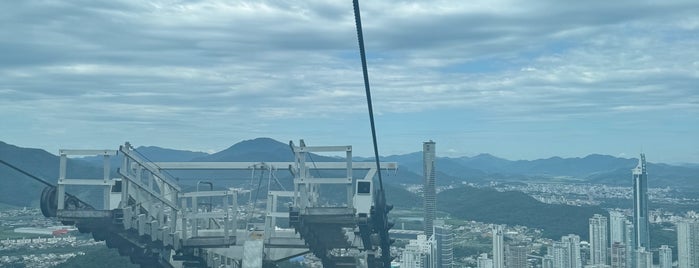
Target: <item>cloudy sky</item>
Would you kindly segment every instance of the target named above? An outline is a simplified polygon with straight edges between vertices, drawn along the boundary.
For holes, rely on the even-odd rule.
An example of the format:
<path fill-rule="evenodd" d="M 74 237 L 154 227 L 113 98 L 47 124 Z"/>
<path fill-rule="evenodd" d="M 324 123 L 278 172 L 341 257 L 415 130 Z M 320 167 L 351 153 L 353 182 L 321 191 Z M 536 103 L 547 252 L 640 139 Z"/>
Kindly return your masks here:
<path fill-rule="evenodd" d="M 371 155 L 371 140 L 351 0 L 259 1 L 179 1 L 173 0 L 79 1 L 0 1 L 0 140 L 20 146 L 43 148 L 55 154 L 59 148 L 115 148 L 126 140 L 135 144 L 214 152 L 246 139 L 268 136 L 284 142 L 304 138 L 309 145 L 353 145 L 357 155 Z M 484 152 L 511 159 L 532 159 L 556 156 L 573 157 L 596 153 L 632 157 L 644 150 L 650 162 L 699 162 L 699 1 L 523 1 L 491 0 L 461 1 L 363 1 L 362 13 L 381 155 L 420 151 L 424 140 L 436 140 L 440 156 L 470 156 Z"/>

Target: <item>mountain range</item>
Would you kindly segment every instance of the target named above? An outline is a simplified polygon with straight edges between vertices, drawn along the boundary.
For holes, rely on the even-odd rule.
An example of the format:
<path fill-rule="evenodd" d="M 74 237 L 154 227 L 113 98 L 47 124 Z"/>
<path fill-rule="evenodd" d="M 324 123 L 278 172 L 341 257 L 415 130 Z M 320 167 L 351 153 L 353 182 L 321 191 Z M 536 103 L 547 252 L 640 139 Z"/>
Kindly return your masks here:
<path fill-rule="evenodd" d="M 619 158 L 606 155 L 590 155 L 579 158 L 552 157 L 547 159 L 511 161 L 488 154 L 481 154 L 471 157 L 438 157 L 436 163 L 437 179 L 440 184 L 459 184 L 463 182 L 486 183 L 491 181 L 600 183 L 631 186 L 630 171 L 638 163 L 637 159 Z M 556 237 L 562 234 L 584 232 L 586 220 L 590 215 L 603 211 L 598 207 L 578 207 L 543 204 L 520 192 L 498 192 L 486 188 L 459 187 L 439 193 L 440 209 L 457 218 L 507 224 L 521 224 L 545 229 L 548 236 Z M 184 162 L 191 161 L 294 161 L 289 145 L 269 138 L 258 138 L 237 143 L 226 149 L 212 154 L 147 146 L 134 149 L 143 157 L 155 162 L 178 161 Z M 406 154 L 381 157 L 382 161 L 399 162 L 399 171 L 383 173 L 388 201 L 404 208 L 422 206 L 419 195 L 406 190 L 398 184 L 422 184 L 422 152 Z M 57 182 L 59 157 L 40 149 L 23 148 L 0 142 L 0 158 L 28 172 L 53 183 Z M 18 206 L 38 206 L 42 185 L 7 167 L 0 164 L 0 203 Z M 699 165 L 687 164 L 675 165 L 648 163 L 649 185 L 657 187 L 673 186 L 679 189 L 689 189 L 695 192 L 699 187 Z M 218 171 L 195 175 L 187 171 L 173 171 L 171 175 L 176 178 L 186 191 L 191 190 L 198 180 L 204 178 L 216 180 L 216 185 L 227 187 L 253 182 L 249 171 L 242 172 Z M 78 178 L 101 177 L 103 158 L 99 157 L 69 158 L 68 167 L 69 176 Z M 338 161 L 338 157 L 310 154 L 310 162 Z M 548 224 L 556 221 L 560 211 L 576 216 L 564 224 Z M 291 176 L 286 172 L 280 170 L 279 179 L 285 187 L 290 187 Z M 100 199 L 90 193 L 76 192 L 82 200 Z M 119 167 L 121 159 L 119 155 L 112 159 L 112 168 Z M 372 158 L 355 157 L 354 161 L 372 161 Z M 267 191 L 263 183 L 262 192 Z"/>
<path fill-rule="evenodd" d="M 444 185 L 465 182 L 484 183 L 492 181 L 597 183 L 615 185 L 631 185 L 631 169 L 637 165 L 638 159 L 595 154 L 582 157 L 567 158 L 553 157 L 545 159 L 512 161 L 487 154 L 481 154 L 471 157 L 438 157 L 436 163 L 438 184 Z M 148 146 L 137 147 L 135 151 L 154 162 L 178 161 L 293 161 L 293 155 L 288 144 L 268 138 L 259 138 L 240 142 L 214 154 Z M 41 149 L 23 148 L 0 142 L 0 158 L 55 183 L 58 176 L 58 157 Z M 691 189 L 699 189 L 699 164 L 672 165 L 657 163 L 648 163 L 649 183 L 651 187 L 663 187 L 667 186 Z M 406 154 L 381 157 L 382 161 L 399 162 L 399 171 L 386 173 L 386 183 L 409 184 L 418 184 L 422 182 L 422 152 L 415 152 Z M 27 189 L 34 193 L 41 187 L 22 179 L 15 179 L 21 175 L 0 164 L 0 202 L 18 205 L 28 205 L 33 201 L 11 202 L 6 198 L 18 189 Z M 88 176 L 100 176 L 102 157 L 70 158 L 68 173 L 77 177 Z M 212 177 L 221 176 L 227 178 L 237 177 L 250 179 L 249 172 L 239 173 L 211 173 Z M 316 162 L 337 161 L 336 157 L 322 155 L 310 154 L 310 160 Z M 121 161 L 118 156 L 112 159 L 112 167 L 118 167 Z M 354 161 L 373 161 L 372 158 L 355 157 Z M 187 172 L 181 172 L 176 174 L 186 178 Z"/>
<path fill-rule="evenodd" d="M 638 165 L 638 158 L 621 158 L 607 155 L 593 154 L 583 157 L 564 158 L 556 157 L 533 160 L 508 160 L 484 153 L 471 157 L 438 157 L 435 164 L 438 171 L 437 176 L 439 184 L 450 184 L 461 181 L 476 182 L 501 181 L 524 182 L 551 182 L 594 183 L 622 186 L 631 184 L 631 170 Z M 650 187 L 663 187 L 667 186 L 699 189 L 699 165 L 687 164 L 675 165 L 647 162 Z M 406 169 L 416 174 L 423 174 L 422 155 L 421 151 L 407 154 L 381 157 L 381 161 L 398 162 L 399 168 Z M 369 161 L 374 158 L 358 158 L 362 160 Z"/>
<path fill-rule="evenodd" d="M 638 163 L 638 158 L 621 158 L 607 155 L 593 154 L 583 157 L 564 158 L 556 157 L 533 160 L 510 160 L 484 153 L 470 157 L 438 157 L 436 164 L 438 184 L 445 185 L 459 183 L 463 181 L 481 183 L 492 181 L 594 183 L 622 186 L 631 184 L 631 171 Z M 258 138 L 240 142 L 214 154 L 161 148 L 152 146 L 136 148 L 139 152 L 154 161 L 293 161 L 293 155 L 288 144 L 267 138 Z M 650 187 L 661 187 L 665 186 L 699 188 L 699 165 L 693 164 L 673 165 L 648 162 Z M 381 157 L 381 161 L 399 162 L 399 170 L 387 177 L 388 183 L 405 183 L 414 184 L 422 182 L 422 151 L 405 154 Z M 338 158 L 311 154 L 311 160 L 316 162 L 337 161 Z M 373 161 L 373 158 L 355 157 L 354 161 Z M 101 161 L 101 158 L 95 158 L 90 161 Z"/>

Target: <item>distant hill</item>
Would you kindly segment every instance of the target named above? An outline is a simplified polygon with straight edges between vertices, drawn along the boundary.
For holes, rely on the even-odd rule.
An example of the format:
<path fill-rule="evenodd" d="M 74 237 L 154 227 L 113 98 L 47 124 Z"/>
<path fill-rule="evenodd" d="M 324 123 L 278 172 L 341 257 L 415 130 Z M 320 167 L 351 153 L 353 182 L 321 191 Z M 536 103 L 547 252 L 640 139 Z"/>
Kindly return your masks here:
<path fill-rule="evenodd" d="M 512 161 L 487 154 L 481 154 L 471 157 L 461 157 L 457 158 L 437 157 L 436 167 L 438 174 L 437 184 L 448 184 L 454 181 L 484 182 L 491 181 L 516 181 L 520 182 L 533 181 L 566 181 L 620 185 L 631 185 L 631 169 L 637 165 L 639 159 L 631 158 L 620 158 L 607 155 L 593 154 L 583 157 L 564 158 L 558 157 L 553 157 L 545 159 Z M 648 162 L 649 181 L 650 187 L 662 187 L 669 186 L 699 189 L 699 165 L 691 164 L 686 164 L 678 166 Z M 399 166 L 417 174 L 422 174 L 422 155 L 419 151 L 402 155 L 383 156 L 382 161 L 394 161 L 399 162 Z M 443 173 L 442 177 L 438 173 Z"/>
<path fill-rule="evenodd" d="M 543 229 L 546 237 L 556 239 L 564 235 L 572 233 L 584 236 L 588 233 L 588 219 L 594 214 L 606 215 L 606 211 L 598 207 L 581 207 L 565 205 L 558 205 L 542 203 L 521 192 L 499 192 L 493 189 L 487 188 L 462 187 L 444 191 L 437 195 L 438 209 L 449 212 L 452 217 L 483 222 L 513 225 L 520 225 Z"/>
<path fill-rule="evenodd" d="M 444 191 L 437 195 L 438 210 L 450 213 L 451 217 L 464 220 L 473 220 L 482 222 L 513 225 L 520 225 L 543 229 L 545 236 L 554 239 L 558 239 L 563 235 L 572 233 L 586 236 L 588 232 L 588 219 L 595 214 L 607 215 L 606 211 L 599 207 L 580 207 L 565 205 L 544 204 L 521 192 L 499 192 L 490 188 L 477 188 L 465 186 Z M 396 185 L 388 184 L 385 188 L 387 200 L 399 208 L 407 208 L 422 207 L 422 198 L 416 194 L 410 192 Z"/>
<path fill-rule="evenodd" d="M 173 162 L 186 162 L 195 159 L 208 156 L 210 154 L 203 152 L 198 152 L 183 150 L 170 149 L 153 146 L 142 146 L 135 148 L 139 153 L 145 156 L 153 161 L 164 162 L 172 161 Z"/>
<path fill-rule="evenodd" d="M 43 179 L 55 184 L 58 181 L 59 157 L 40 149 L 26 148 L 19 147 L 2 142 L 0 142 L 0 159 Z M 38 206 L 38 200 L 44 185 L 4 165 L 0 164 L 0 203 L 8 204 L 18 206 Z M 68 164 L 67 176 L 75 178 L 97 178 L 102 176 L 102 169 L 83 161 L 73 159 L 69 159 Z"/>
<path fill-rule="evenodd" d="M 564 158 L 558 157 L 553 157 L 545 159 L 512 161 L 484 153 L 471 157 L 460 157 L 456 158 L 444 157 L 438 157 L 436 164 L 438 184 L 444 185 L 462 181 L 481 183 L 492 181 L 501 181 L 520 182 L 535 181 L 593 183 L 616 185 L 631 185 L 631 169 L 637 165 L 639 159 L 633 158 L 620 158 L 607 155 L 593 154 L 583 157 Z M 688 188 L 699 191 L 699 164 L 668 165 L 648 162 L 649 181 L 650 187 L 663 187 L 668 186 Z M 421 151 L 406 154 L 381 157 L 382 161 L 398 162 L 400 169 L 404 169 L 421 177 L 423 168 Z M 369 161 L 374 158 L 366 158 L 356 157 L 356 160 Z M 411 183 L 418 180 L 409 179 L 405 181 Z"/>
<path fill-rule="evenodd" d="M 256 139 L 241 141 L 222 151 L 206 156 L 194 159 L 192 161 L 207 162 L 233 161 L 248 162 L 255 162 L 259 161 L 274 162 L 290 162 L 294 161 L 294 156 L 288 143 L 283 143 L 270 138 L 256 138 Z M 317 162 L 338 161 L 336 158 L 315 154 L 311 154 L 310 159 Z"/>
<path fill-rule="evenodd" d="M 155 162 L 187 162 L 195 159 L 204 157 L 209 155 L 208 153 L 164 148 L 153 146 L 139 146 L 134 150 L 140 155 Z M 97 165 L 102 165 L 103 161 L 103 157 L 99 156 L 87 156 L 79 159 Z M 120 154 L 115 157 L 111 157 L 110 165 L 113 167 L 118 167 L 121 165 L 122 157 Z M 116 146 L 114 150 L 118 149 Z"/>

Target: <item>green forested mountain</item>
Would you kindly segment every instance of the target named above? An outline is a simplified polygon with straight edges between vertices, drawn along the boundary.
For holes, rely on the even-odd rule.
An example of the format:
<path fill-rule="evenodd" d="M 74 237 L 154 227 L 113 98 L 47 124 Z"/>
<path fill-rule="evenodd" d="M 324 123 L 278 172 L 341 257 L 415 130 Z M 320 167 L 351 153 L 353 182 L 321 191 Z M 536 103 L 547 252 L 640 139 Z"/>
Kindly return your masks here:
<path fill-rule="evenodd" d="M 40 149 L 24 148 L 0 142 L 0 159 L 43 179 L 55 184 L 58 179 L 59 165 L 59 157 Z M 38 200 L 44 185 L 4 165 L 0 164 L 0 202 L 17 206 L 38 206 Z M 76 178 L 98 178 L 102 176 L 102 172 L 101 168 L 79 160 L 69 159 L 67 175 Z"/>
<path fill-rule="evenodd" d="M 594 214 L 600 214 L 607 215 L 606 211 L 599 207 L 583 207 L 564 205 L 545 204 L 521 192 L 499 192 L 493 189 L 485 188 L 462 187 L 443 191 L 437 196 L 438 208 L 449 213 L 453 217 L 490 223 L 514 225 L 520 225 L 543 229 L 545 236 L 554 239 L 570 233 L 581 235 L 584 240 L 588 232 L 588 219 Z"/>
<path fill-rule="evenodd" d="M 115 249 L 109 249 L 105 246 L 96 246 L 86 251 L 84 255 L 74 257 L 63 263 L 54 267 L 59 268 L 91 268 L 95 267 L 106 268 L 136 268 L 141 266 L 130 263 L 129 257 L 120 256 Z"/>

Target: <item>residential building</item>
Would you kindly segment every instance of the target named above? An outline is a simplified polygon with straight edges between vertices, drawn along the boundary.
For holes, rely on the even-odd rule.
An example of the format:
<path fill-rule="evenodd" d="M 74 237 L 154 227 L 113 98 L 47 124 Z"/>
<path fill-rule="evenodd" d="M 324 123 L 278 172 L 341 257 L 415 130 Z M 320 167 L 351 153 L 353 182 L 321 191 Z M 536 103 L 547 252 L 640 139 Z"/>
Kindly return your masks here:
<path fill-rule="evenodd" d="M 488 257 L 487 253 L 483 253 L 478 257 L 477 262 L 477 268 L 493 268 L 493 260 L 488 258 Z"/>
<path fill-rule="evenodd" d="M 694 268 L 699 267 L 699 222 L 686 220 L 688 221 L 682 221 L 677 223 L 678 251 L 678 260 L 679 268 Z"/>
<path fill-rule="evenodd" d="M 610 252 L 611 252 L 611 267 L 614 268 L 628 268 L 631 266 L 628 262 L 627 245 L 624 244 L 619 242 L 614 242 L 614 244 L 612 244 Z"/>
<path fill-rule="evenodd" d="M 453 235 L 451 231 L 451 226 L 447 225 L 434 226 L 433 238 L 434 244 L 434 259 L 435 267 L 440 268 L 449 268 L 453 267 Z"/>
<path fill-rule="evenodd" d="M 659 268 L 672 268 L 673 263 L 672 260 L 672 249 L 667 245 L 662 245 L 659 249 Z"/>
<path fill-rule="evenodd" d="M 408 245 L 406 245 L 401 258 L 401 268 L 428 268 L 432 267 L 432 260 L 431 256 L 432 248 L 431 241 L 429 241 L 425 235 L 418 235 L 417 240 L 410 240 Z"/>
<path fill-rule="evenodd" d="M 506 260 L 505 264 L 507 268 L 530 268 L 527 260 L 527 256 L 530 252 L 529 246 L 522 244 L 517 245 L 515 244 L 507 244 L 506 247 Z"/>
<path fill-rule="evenodd" d="M 635 268 L 651 268 L 653 267 L 652 256 L 652 252 L 648 251 L 643 247 L 642 247 L 635 250 L 635 264 L 636 264 Z"/>
<path fill-rule="evenodd" d="M 590 248 L 590 260 L 587 264 L 595 265 L 606 264 L 607 256 L 607 247 L 608 243 L 607 234 L 607 218 L 599 214 L 595 214 L 592 218 L 589 219 L 589 226 Z"/>

